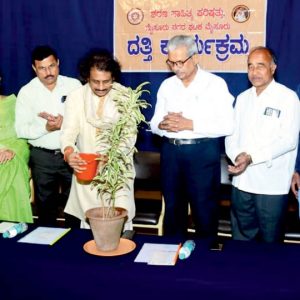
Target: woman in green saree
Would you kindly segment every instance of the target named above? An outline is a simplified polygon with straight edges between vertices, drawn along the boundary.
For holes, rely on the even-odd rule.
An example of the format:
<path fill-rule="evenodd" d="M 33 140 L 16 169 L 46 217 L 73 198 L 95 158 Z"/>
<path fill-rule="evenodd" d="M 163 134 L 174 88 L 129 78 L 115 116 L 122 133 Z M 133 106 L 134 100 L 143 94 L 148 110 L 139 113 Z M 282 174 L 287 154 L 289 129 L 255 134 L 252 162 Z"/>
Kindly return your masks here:
<path fill-rule="evenodd" d="M 31 223 L 33 222 L 30 200 L 29 169 L 28 167 L 29 153 L 29 148 L 26 140 L 18 139 L 14 128 L 16 95 L 7 96 L 0 96 L 0 220 L 3 221 L 22 222 Z"/>

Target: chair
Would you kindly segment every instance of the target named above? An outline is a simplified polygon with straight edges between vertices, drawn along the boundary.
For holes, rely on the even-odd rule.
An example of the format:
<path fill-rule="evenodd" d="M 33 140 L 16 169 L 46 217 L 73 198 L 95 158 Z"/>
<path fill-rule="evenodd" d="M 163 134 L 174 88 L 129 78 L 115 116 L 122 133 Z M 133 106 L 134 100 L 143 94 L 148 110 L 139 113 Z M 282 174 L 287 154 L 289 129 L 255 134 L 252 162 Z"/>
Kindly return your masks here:
<path fill-rule="evenodd" d="M 29 177 L 30 193 L 30 203 L 33 204 L 34 202 L 34 186 L 33 182 L 31 169 L 29 167 Z"/>
<path fill-rule="evenodd" d="M 226 154 L 222 154 L 221 157 L 221 180 L 220 195 L 218 203 L 219 203 L 219 214 L 218 235 L 220 236 L 231 237 L 231 228 L 230 213 L 231 199 L 232 181 L 232 177 L 228 172 L 228 158 Z"/>
<path fill-rule="evenodd" d="M 160 153 L 148 151 L 140 151 L 134 155 L 134 163 L 136 175 L 134 186 L 135 191 L 136 215 L 133 221 L 133 227 L 136 228 L 148 229 L 157 231 L 158 235 L 163 235 L 163 223 L 165 208 L 164 200 L 162 194 L 160 184 Z"/>
<path fill-rule="evenodd" d="M 39 216 L 38 215 L 37 204 L 35 200 L 34 184 L 32 176 L 32 172 L 30 168 L 29 170 L 29 176 L 30 194 L 30 202 L 32 210 L 33 218 L 34 220 L 38 220 Z M 57 220 L 58 221 L 63 223 L 65 221 L 64 214 L 63 209 L 64 211 L 64 207 L 59 207 L 59 214 Z"/>
<path fill-rule="evenodd" d="M 38 218 L 37 210 L 36 205 L 35 199 L 34 186 L 34 182 L 33 182 L 31 169 L 29 169 L 29 177 L 30 193 L 30 201 L 33 217 L 34 220 L 37 220 Z"/>
<path fill-rule="evenodd" d="M 34 189 L 32 177 L 30 177 L 30 182 L 29 180 L 30 188 L 30 203 L 34 203 Z"/>
<path fill-rule="evenodd" d="M 221 180 L 220 195 L 218 200 L 219 210 L 218 232 L 218 236 L 231 237 L 231 223 L 230 219 L 231 191 L 232 184 L 231 181 L 231 177 L 228 171 L 228 159 L 226 154 L 221 154 Z M 190 205 L 189 208 L 189 221 L 188 232 L 195 232 L 195 227 L 192 220 Z"/>

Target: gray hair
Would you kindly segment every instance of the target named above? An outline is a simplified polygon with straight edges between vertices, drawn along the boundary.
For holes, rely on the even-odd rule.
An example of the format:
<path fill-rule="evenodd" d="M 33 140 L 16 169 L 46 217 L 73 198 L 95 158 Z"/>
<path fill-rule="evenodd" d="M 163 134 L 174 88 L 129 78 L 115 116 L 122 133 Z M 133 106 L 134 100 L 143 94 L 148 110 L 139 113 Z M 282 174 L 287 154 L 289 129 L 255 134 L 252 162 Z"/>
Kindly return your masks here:
<path fill-rule="evenodd" d="M 188 52 L 188 56 L 198 53 L 198 51 L 197 46 L 193 37 L 192 36 L 184 35 L 179 35 L 172 37 L 169 41 L 167 47 L 168 52 L 171 51 L 175 50 L 177 48 L 182 46 L 186 47 Z"/>
<path fill-rule="evenodd" d="M 275 54 L 272 49 L 271 49 L 267 47 L 262 46 L 259 46 L 255 47 L 251 49 L 249 54 L 248 57 L 254 52 L 257 51 L 263 51 L 267 52 L 267 53 L 271 60 L 271 64 L 273 64 L 277 65 L 277 59 Z"/>

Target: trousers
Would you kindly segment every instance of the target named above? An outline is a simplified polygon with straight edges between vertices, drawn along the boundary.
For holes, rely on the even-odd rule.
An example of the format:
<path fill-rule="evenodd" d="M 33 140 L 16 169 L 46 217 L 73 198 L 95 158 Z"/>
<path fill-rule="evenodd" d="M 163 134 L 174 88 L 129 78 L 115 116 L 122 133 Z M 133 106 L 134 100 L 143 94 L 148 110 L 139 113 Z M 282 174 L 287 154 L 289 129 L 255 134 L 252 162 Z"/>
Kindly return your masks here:
<path fill-rule="evenodd" d="M 256 194 L 245 192 L 233 187 L 232 192 L 232 204 L 231 215 L 232 233 L 233 239 L 240 240 L 251 240 L 258 239 L 264 242 L 282 242 L 284 235 L 284 223 L 287 210 L 288 200 L 288 195 L 270 195 Z"/>
<path fill-rule="evenodd" d="M 164 234 L 169 235 L 186 235 L 188 224 L 188 204 L 190 204 L 192 216 L 196 231 L 196 235 L 203 237 L 211 237 L 216 236 L 218 224 L 218 207 L 217 203 L 220 186 L 220 146 L 219 139 L 209 139 L 205 138 L 202 143 L 197 140 L 197 144 L 186 144 L 180 145 L 172 144 L 164 139 L 161 151 L 161 170 L 162 190 L 164 197 L 166 206 L 164 222 Z"/>
<path fill-rule="evenodd" d="M 45 225 L 56 226 L 56 219 L 58 215 L 58 209 L 60 206 L 64 207 L 68 198 L 70 190 L 72 177 L 72 170 L 66 162 L 64 161 L 63 156 L 59 151 L 54 151 L 36 147 L 32 147 L 30 155 L 30 165 L 34 184 L 35 200 L 37 205 L 39 225 Z"/>

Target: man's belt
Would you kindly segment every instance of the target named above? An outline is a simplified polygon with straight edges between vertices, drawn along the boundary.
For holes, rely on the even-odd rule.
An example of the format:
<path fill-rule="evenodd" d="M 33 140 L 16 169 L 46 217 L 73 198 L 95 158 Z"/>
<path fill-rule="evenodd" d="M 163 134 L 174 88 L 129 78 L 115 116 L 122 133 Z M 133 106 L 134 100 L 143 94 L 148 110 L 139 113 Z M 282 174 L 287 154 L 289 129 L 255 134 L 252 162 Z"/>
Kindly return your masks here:
<path fill-rule="evenodd" d="M 40 147 L 32 147 L 32 149 L 45 152 L 50 153 L 56 155 L 61 154 L 62 156 L 61 150 L 59 149 L 55 149 L 51 150 L 53 149 L 48 149 Z"/>
<path fill-rule="evenodd" d="M 210 138 L 204 138 L 188 139 L 184 139 L 170 138 L 164 137 L 164 140 L 171 144 L 176 145 L 189 145 L 198 144 L 210 141 L 212 139 Z"/>

